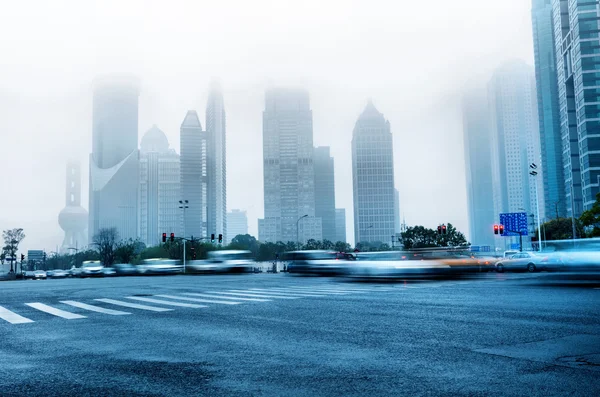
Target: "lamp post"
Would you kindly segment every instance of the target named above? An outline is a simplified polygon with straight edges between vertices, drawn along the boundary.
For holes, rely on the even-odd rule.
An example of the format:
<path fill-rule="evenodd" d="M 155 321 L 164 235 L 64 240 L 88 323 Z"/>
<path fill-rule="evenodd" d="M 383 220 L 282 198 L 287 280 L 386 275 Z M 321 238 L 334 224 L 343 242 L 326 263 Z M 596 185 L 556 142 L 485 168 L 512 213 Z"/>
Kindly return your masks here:
<path fill-rule="evenodd" d="M 300 220 L 309 216 L 310 215 L 306 214 L 302 216 L 298 218 L 298 219 L 296 222 L 296 237 L 298 248 L 299 250 L 300 248 L 299 231 L 299 224 Z"/>
<path fill-rule="evenodd" d="M 186 237 L 185 233 L 186 213 L 186 209 L 190 207 L 188 205 L 189 201 L 187 200 L 179 200 L 179 208 L 183 210 L 183 263 L 183 272 L 185 275 L 186 271 Z"/>
<path fill-rule="evenodd" d="M 541 229 L 540 220 L 539 203 L 538 186 L 537 182 L 538 178 L 537 179 L 538 172 L 536 171 L 537 167 L 536 163 L 531 163 L 530 166 L 531 172 L 530 170 L 529 174 L 534 177 L 535 185 L 536 207 L 537 216 L 538 238 L 538 251 L 541 252 L 542 250 Z"/>

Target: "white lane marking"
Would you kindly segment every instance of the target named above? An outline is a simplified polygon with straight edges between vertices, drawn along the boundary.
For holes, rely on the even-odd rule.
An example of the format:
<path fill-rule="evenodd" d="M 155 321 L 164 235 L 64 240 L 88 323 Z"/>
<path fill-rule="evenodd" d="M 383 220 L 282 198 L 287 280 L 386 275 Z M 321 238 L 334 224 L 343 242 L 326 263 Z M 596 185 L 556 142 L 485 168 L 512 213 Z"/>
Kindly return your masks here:
<path fill-rule="evenodd" d="M 131 299 L 146 302 L 160 304 L 169 306 L 173 306 L 193 308 L 204 308 L 208 306 L 186 303 L 174 302 L 156 299 L 143 297 L 129 296 L 128 299 Z"/>
<path fill-rule="evenodd" d="M 292 287 L 288 287 L 287 290 L 294 291 L 310 293 L 312 292 L 319 293 L 326 293 L 334 295 L 346 295 L 355 293 L 357 292 L 351 291 L 342 291 L 326 289 L 303 289 Z"/>
<path fill-rule="evenodd" d="M 318 294 L 313 294 L 306 292 L 281 291 L 277 291 L 273 289 L 252 288 L 248 289 L 251 291 L 255 291 L 259 293 L 267 293 L 280 296 L 286 296 L 309 297 L 325 297 L 328 295 Z"/>
<path fill-rule="evenodd" d="M 309 289 L 326 290 L 335 292 L 358 293 L 374 292 L 381 291 L 388 291 L 388 289 L 384 290 L 376 289 L 354 288 L 348 288 L 342 287 L 344 288 L 336 287 L 317 287 L 319 286 L 310 287 L 298 286 L 290 287 L 290 288 L 307 289 Z"/>
<path fill-rule="evenodd" d="M 32 303 L 26 303 L 26 305 L 41 311 L 60 317 L 70 320 L 71 319 L 77 319 L 86 318 L 86 316 L 81 315 L 69 312 L 49 306 L 38 302 Z"/>
<path fill-rule="evenodd" d="M 154 296 L 165 298 L 180 300 L 190 301 L 195 302 L 208 303 L 221 304 L 230 305 L 234 305 L 241 304 L 241 302 L 229 301 L 221 301 L 205 299 L 202 299 L 186 297 L 170 295 L 165 295 L 159 294 L 161 295 L 156 295 Z"/>
<path fill-rule="evenodd" d="M 222 294 L 229 295 L 246 297 L 255 298 L 261 298 L 292 299 L 300 299 L 297 297 L 286 297 L 269 295 L 261 294 L 254 293 L 254 294 L 249 293 L 231 292 L 216 292 L 218 291 L 213 292 L 207 291 L 208 292 L 218 294 Z"/>
<path fill-rule="evenodd" d="M 181 293 L 184 295 L 196 296 L 201 297 L 211 298 L 222 299 L 226 299 L 238 301 L 247 301 L 264 302 L 268 302 L 272 301 L 268 299 L 250 298 L 235 297 L 223 296 L 206 294 L 196 293 Z"/>
<path fill-rule="evenodd" d="M 61 303 L 76 307 L 87 310 L 106 314 L 111 315 L 127 315 L 131 313 L 104 308 L 97 306 L 87 304 L 75 301 L 61 301 Z"/>
<path fill-rule="evenodd" d="M 29 323 L 34 322 L 34 321 L 19 315 L 1 306 L 0 307 L 0 319 L 2 319 L 12 324 L 18 324 Z"/>
<path fill-rule="evenodd" d="M 94 300 L 115 305 L 125 307 L 151 311 L 158 312 L 172 311 L 174 309 L 158 307 L 144 305 L 128 302 L 110 299 L 103 298 Z"/>

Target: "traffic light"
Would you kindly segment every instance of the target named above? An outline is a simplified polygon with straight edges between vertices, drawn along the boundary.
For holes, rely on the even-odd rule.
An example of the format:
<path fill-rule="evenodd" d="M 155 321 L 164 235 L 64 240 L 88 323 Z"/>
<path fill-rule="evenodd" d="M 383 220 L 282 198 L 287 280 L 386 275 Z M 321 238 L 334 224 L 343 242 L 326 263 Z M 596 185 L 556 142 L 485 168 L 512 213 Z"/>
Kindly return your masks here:
<path fill-rule="evenodd" d="M 502 235 L 504 234 L 504 225 L 500 224 L 499 227 L 499 234 Z"/>
<path fill-rule="evenodd" d="M 215 234 L 213 234 L 215 233 L 211 234 L 211 243 L 214 243 L 215 239 Z"/>
<path fill-rule="evenodd" d="M 173 234 L 175 233 L 171 233 L 170 236 L 170 241 L 173 242 L 174 242 L 175 235 Z"/>
<path fill-rule="evenodd" d="M 499 234 L 499 225 L 495 224 L 494 227 L 494 234 L 497 234 L 495 235 Z"/>
<path fill-rule="evenodd" d="M 21 262 L 23 262 L 25 258 L 25 255 L 23 254 L 21 254 Z"/>
<path fill-rule="evenodd" d="M 167 234 L 166 233 L 162 233 L 162 242 L 165 243 L 166 241 Z"/>
<path fill-rule="evenodd" d="M 438 225 L 437 229 L 437 233 L 440 234 L 442 234 L 442 226 L 440 225 Z"/>
<path fill-rule="evenodd" d="M 442 225 L 442 234 L 445 234 L 443 235 L 447 234 L 447 229 L 446 225 Z"/>
<path fill-rule="evenodd" d="M 224 235 L 220 234 L 218 236 L 218 243 L 221 244 L 223 240 L 223 236 Z"/>
<path fill-rule="evenodd" d="M 196 259 L 196 255 L 195 248 L 193 247 L 191 247 L 192 259 L 194 260 Z"/>

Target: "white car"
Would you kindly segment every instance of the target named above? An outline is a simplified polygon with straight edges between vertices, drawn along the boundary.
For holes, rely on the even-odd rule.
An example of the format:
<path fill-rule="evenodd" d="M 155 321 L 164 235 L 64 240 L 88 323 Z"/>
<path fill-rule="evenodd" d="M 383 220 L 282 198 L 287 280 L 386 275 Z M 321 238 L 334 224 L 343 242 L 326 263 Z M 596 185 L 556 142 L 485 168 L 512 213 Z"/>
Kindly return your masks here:
<path fill-rule="evenodd" d="M 45 280 L 47 278 L 47 274 L 45 271 L 41 270 L 36 270 L 34 271 L 33 272 L 33 277 L 32 277 L 34 280 L 41 279 Z"/>

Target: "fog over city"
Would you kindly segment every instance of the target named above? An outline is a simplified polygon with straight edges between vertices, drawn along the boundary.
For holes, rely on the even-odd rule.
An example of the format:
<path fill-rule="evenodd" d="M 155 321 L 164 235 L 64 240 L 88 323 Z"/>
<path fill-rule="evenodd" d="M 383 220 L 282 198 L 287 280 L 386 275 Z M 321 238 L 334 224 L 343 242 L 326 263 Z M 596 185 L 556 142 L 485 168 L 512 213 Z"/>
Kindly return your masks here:
<path fill-rule="evenodd" d="M 88 158 L 91 151 L 92 83 L 97 76 L 109 73 L 130 73 L 140 77 L 139 140 L 154 123 L 167 134 L 171 147 L 179 151 L 179 129 L 188 109 L 196 109 L 205 128 L 204 114 L 210 82 L 215 78 L 222 84 L 227 120 L 227 208 L 247 210 L 250 234 L 257 236 L 257 219 L 263 216 L 262 123 L 265 90 L 272 87 L 306 88 L 313 114 L 314 146 L 328 145 L 335 160 L 336 207 L 347 209 L 347 238 L 353 243 L 351 138 L 354 124 L 370 98 L 389 121 L 394 140 L 395 182 L 400 194 L 401 213 L 408 225 L 432 226 L 449 222 L 468 234 L 460 96 L 471 86 L 487 84 L 493 70 L 504 62 L 518 57 L 533 65 L 530 1 L 516 0 L 395 1 L 307 0 L 296 2 L 278 0 L 232 1 L 67 0 L 41 1 L 23 0 L 11 2 L 4 0 L 0 11 L 0 145 L 3 167 L 0 200 L 0 230 L 22 227 L 27 235 L 20 248 L 54 250 L 64 237 L 56 218 L 65 204 L 65 166 L 68 158 L 82 161 L 83 206 L 88 208 Z"/>

